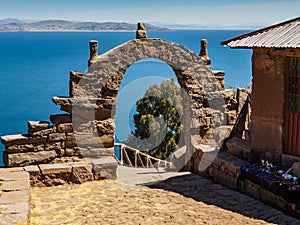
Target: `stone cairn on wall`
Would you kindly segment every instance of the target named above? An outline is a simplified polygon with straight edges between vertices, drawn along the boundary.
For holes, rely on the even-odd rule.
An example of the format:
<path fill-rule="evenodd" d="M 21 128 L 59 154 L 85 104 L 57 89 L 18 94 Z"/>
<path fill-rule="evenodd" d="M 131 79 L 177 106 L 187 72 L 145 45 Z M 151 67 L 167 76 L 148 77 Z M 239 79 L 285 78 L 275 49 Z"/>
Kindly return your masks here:
<path fill-rule="evenodd" d="M 90 148 L 88 152 L 83 152 L 81 148 L 77 145 L 73 129 L 72 116 L 72 100 L 78 87 L 79 83 L 86 74 L 70 71 L 69 93 L 69 97 L 53 97 L 53 101 L 56 105 L 60 105 L 61 110 L 67 112 L 66 114 L 52 115 L 50 117 L 51 122 L 37 121 L 28 121 L 28 134 L 5 135 L 0 138 L 5 147 L 3 157 L 5 166 L 10 167 L 23 167 L 26 171 L 30 172 L 32 185 L 50 185 L 68 182 L 79 183 L 89 180 L 107 178 L 115 178 L 117 164 L 113 157 L 114 151 L 114 119 L 112 117 L 119 87 L 126 68 L 119 71 L 117 75 L 106 83 L 98 97 L 96 108 L 93 109 L 96 117 L 96 127 L 102 143 L 106 149 L 102 150 L 97 149 L 94 151 Z M 227 121 L 226 126 L 221 128 L 230 133 L 231 127 L 235 121 L 238 105 L 235 99 L 235 93 L 231 90 L 225 90 L 224 85 L 224 77 L 225 73 L 222 71 L 211 71 L 221 87 L 221 91 L 225 100 Z M 210 114 L 207 110 L 206 116 L 197 121 L 192 118 L 190 122 L 191 126 L 200 127 L 204 131 L 210 129 L 211 119 Z M 98 52 L 98 42 L 93 39 L 90 43 L 90 58 L 87 64 L 91 65 L 99 59 Z M 210 60 L 206 49 L 207 43 L 205 39 L 201 41 L 201 47 L 200 56 L 210 69 Z M 136 35 L 136 40 L 143 40 L 147 39 L 145 24 L 139 23 Z M 83 138 L 89 141 L 93 138 L 88 136 L 88 132 L 89 127 L 81 126 L 76 131 L 78 130 L 84 134 Z M 158 43 L 161 39 L 152 39 Z M 191 96 L 196 99 L 198 95 Z"/>

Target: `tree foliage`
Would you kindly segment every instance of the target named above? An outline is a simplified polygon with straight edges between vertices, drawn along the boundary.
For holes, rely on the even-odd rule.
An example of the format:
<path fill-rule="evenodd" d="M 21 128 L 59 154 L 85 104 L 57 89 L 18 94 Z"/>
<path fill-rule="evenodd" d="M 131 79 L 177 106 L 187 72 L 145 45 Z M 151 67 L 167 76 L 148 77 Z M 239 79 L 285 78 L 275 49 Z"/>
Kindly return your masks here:
<path fill-rule="evenodd" d="M 135 129 L 125 143 L 130 146 L 134 147 L 156 158 L 165 159 L 178 148 L 179 142 L 182 135 L 183 125 L 181 120 L 183 111 L 183 104 L 179 85 L 175 83 L 173 78 L 169 80 L 165 80 L 159 85 L 150 86 L 146 91 L 145 96 L 136 102 L 137 113 L 134 116 L 133 120 L 135 127 Z M 155 146 L 152 145 L 156 142 Z"/>

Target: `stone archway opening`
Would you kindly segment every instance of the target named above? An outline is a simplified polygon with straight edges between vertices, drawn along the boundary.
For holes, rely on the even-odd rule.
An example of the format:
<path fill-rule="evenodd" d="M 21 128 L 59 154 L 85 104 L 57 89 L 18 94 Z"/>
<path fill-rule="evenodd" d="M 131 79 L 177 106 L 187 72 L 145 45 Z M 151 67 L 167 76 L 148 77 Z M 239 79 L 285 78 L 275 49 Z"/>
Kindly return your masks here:
<path fill-rule="evenodd" d="M 136 62 L 127 69 L 125 73 L 119 89 L 118 94 L 116 106 L 116 131 L 115 135 L 117 138 L 114 142 L 119 142 L 123 141 L 127 138 L 130 131 L 133 127 L 132 121 L 136 108 L 136 103 L 138 99 L 144 97 L 146 91 L 150 86 L 154 85 L 158 85 L 164 80 L 168 80 L 174 78 L 175 82 L 179 85 L 177 81 L 177 77 L 172 69 L 169 65 L 162 61 L 157 59 L 150 58 L 148 59 L 144 59 Z M 119 95 L 121 94 L 125 96 Z M 124 111 L 126 114 L 125 116 Z"/>
<path fill-rule="evenodd" d="M 115 127 L 115 143 L 124 143 L 129 146 L 139 150 L 144 151 L 147 149 L 147 153 L 155 157 L 160 154 L 156 151 L 162 151 L 160 149 L 173 152 L 174 150 L 174 146 L 178 146 L 179 141 L 183 142 L 183 138 L 179 138 L 183 128 L 183 121 L 179 120 L 182 118 L 182 105 L 180 85 L 178 84 L 176 75 L 171 67 L 166 63 L 158 59 L 148 58 L 136 62 L 127 69 L 125 73 L 119 89 L 116 106 Z M 142 140 L 135 140 L 134 132 L 138 132 L 141 136 L 143 132 L 138 122 L 143 119 L 138 119 L 138 121 L 134 122 L 134 115 L 140 118 L 147 116 L 141 114 L 154 115 L 152 127 L 156 127 L 152 135 L 146 139 Z M 149 106 L 148 111 L 141 112 L 141 104 L 139 107 L 140 114 L 137 110 L 137 103 L 139 100 L 144 104 L 147 102 L 142 100 L 147 98 L 150 102 L 146 105 Z M 167 133 L 158 138 L 158 130 L 166 128 L 167 127 Z M 115 155 L 120 158 L 120 145 L 115 146 Z M 166 102 L 159 97 L 167 98 L 169 102 L 166 109 L 166 104 L 163 109 L 162 107 Z M 180 125 L 170 124 L 168 121 L 180 121 Z M 145 96 L 147 91 L 147 95 L 155 95 L 157 91 L 161 96 Z M 167 140 L 170 142 L 168 146 L 172 146 L 170 151 L 167 146 Z M 168 86 L 162 89 L 159 86 L 164 84 Z M 157 103 L 160 103 L 161 107 L 157 107 Z M 153 85 L 155 85 L 156 89 L 153 89 Z M 156 103 L 155 107 L 152 103 Z M 148 152 L 152 149 L 152 153 Z M 168 114 L 170 119 L 167 119 Z M 151 123 L 149 121 L 148 127 Z M 166 147 L 161 147 L 165 145 Z"/>

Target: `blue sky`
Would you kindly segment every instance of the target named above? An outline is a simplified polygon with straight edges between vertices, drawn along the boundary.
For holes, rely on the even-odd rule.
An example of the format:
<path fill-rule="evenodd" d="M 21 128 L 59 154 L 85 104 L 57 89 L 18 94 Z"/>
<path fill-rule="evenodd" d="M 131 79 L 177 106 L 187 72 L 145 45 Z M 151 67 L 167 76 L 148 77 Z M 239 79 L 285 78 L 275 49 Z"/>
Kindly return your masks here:
<path fill-rule="evenodd" d="M 0 18 L 9 18 L 30 19 L 34 20 L 41 19 L 62 19 L 78 21 L 96 21 L 100 22 L 109 21 L 122 21 L 135 23 L 139 21 L 148 22 L 158 22 L 184 24 L 217 24 L 226 26 L 230 25 L 249 24 L 258 24 L 269 25 L 300 16 L 299 14 L 300 0 L 253 0 L 249 1 L 235 0 L 152 0 L 145 1 L 139 0 L 111 0 L 109 1 L 95 0 L 16 0 L 0 0 Z"/>

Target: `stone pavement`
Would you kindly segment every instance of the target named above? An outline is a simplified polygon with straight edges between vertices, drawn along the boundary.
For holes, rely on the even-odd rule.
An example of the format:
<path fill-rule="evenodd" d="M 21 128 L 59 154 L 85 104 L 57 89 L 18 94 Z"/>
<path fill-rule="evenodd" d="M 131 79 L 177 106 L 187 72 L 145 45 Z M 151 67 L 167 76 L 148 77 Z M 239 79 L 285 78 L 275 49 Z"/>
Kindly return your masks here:
<path fill-rule="evenodd" d="M 0 168 L 0 225 L 7 225 L 16 224 L 21 225 L 28 224 L 29 220 L 29 209 L 30 193 L 30 189 L 29 174 L 22 169 L 24 168 Z"/>
<path fill-rule="evenodd" d="M 236 225 L 247 224 L 265 224 L 296 225 L 300 224 L 299 220 L 290 217 L 275 209 L 245 195 L 224 187 L 200 176 L 192 174 L 173 174 L 177 176 L 158 183 L 153 182 L 150 178 L 162 178 L 162 175 L 154 171 L 150 172 L 145 180 L 141 182 L 141 179 L 132 179 L 133 172 L 128 170 L 124 174 L 124 169 L 122 174 L 129 175 L 127 179 L 116 181 L 106 180 L 89 182 L 79 185 L 71 185 L 42 188 L 31 188 L 31 225 L 62 224 L 107 224 L 111 225 L 128 224 L 192 224 L 217 224 L 215 225 L 224 224 Z M 138 171 L 141 177 L 145 172 Z M 145 182 L 149 182 L 150 186 L 146 186 Z M 135 185 L 143 183 L 145 185 Z"/>

